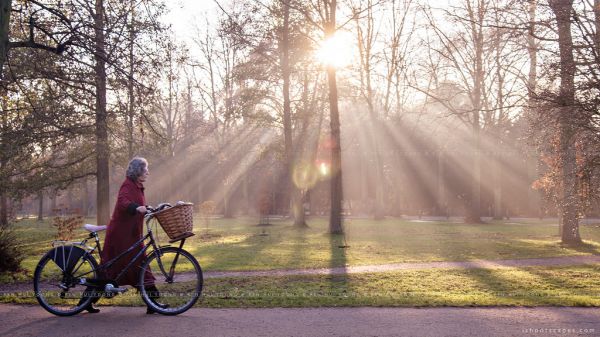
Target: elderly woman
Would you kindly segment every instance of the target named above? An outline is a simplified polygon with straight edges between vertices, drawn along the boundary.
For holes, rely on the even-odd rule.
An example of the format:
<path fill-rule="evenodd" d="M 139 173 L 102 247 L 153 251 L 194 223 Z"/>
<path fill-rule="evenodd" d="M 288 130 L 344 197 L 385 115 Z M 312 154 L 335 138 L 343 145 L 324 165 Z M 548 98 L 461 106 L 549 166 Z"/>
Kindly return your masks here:
<path fill-rule="evenodd" d="M 137 156 L 130 161 L 126 174 L 126 178 L 121 185 L 115 207 L 107 230 L 101 257 L 102 263 L 106 263 L 128 249 L 143 236 L 143 227 L 144 215 L 147 211 L 145 204 L 144 188 L 143 184 L 149 175 L 148 164 L 147 160 Z M 140 256 L 135 262 L 117 282 L 119 286 L 128 285 L 138 288 L 139 272 L 144 256 Z M 115 280 L 117 276 L 133 259 L 139 250 L 135 249 L 118 260 L 106 271 L 106 278 Z M 154 284 L 154 278 L 151 273 L 147 272 L 144 278 L 145 287 L 148 292 L 155 295 L 153 299 L 159 298 L 158 291 Z M 100 311 L 91 304 L 85 309 L 92 314 Z M 149 307 L 146 313 L 151 314 L 155 312 Z M 144 246 L 140 243 L 140 249 Z M 99 299 L 95 298 L 93 303 Z"/>

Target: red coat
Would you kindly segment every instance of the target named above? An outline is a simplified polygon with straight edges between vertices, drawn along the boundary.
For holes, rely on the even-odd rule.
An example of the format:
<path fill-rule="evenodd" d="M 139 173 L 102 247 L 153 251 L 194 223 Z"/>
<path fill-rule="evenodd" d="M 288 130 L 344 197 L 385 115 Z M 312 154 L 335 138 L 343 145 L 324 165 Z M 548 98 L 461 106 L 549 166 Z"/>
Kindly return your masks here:
<path fill-rule="evenodd" d="M 137 207 L 145 205 L 144 188 L 142 184 L 127 178 L 122 184 L 119 191 L 117 201 L 109 224 L 107 230 L 101 258 L 102 263 L 106 263 L 128 249 L 130 247 L 143 236 L 143 227 L 144 215 L 136 211 Z M 145 257 L 145 253 L 138 259 L 117 282 L 120 285 L 126 285 L 137 286 L 139 278 L 139 271 L 141 264 Z M 135 256 L 139 251 L 139 249 L 135 249 L 118 260 L 107 270 L 107 278 L 115 280 L 117 276 Z M 153 284 L 154 278 L 151 273 L 146 272 L 145 285 Z M 140 250 L 143 244 L 139 244 Z"/>

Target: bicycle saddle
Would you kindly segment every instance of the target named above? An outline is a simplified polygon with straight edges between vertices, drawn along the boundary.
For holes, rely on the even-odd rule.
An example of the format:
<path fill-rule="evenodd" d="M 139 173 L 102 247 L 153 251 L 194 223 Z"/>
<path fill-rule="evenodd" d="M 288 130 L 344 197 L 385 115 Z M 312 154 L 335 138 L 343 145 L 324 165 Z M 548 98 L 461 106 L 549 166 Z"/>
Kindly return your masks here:
<path fill-rule="evenodd" d="M 83 226 L 87 231 L 92 232 L 96 232 L 106 230 L 107 226 L 105 225 L 101 226 L 89 224 L 86 224 Z"/>

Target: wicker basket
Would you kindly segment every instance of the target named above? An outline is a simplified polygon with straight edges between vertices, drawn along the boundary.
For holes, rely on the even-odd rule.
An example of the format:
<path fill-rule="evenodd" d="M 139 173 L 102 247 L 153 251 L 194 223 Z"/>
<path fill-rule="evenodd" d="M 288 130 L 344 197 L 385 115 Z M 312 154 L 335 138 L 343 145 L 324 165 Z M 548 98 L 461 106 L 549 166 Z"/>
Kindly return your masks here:
<path fill-rule="evenodd" d="M 193 203 L 179 203 L 172 207 L 160 211 L 154 214 L 159 223 L 170 239 L 171 243 L 181 240 L 194 235 L 193 230 Z"/>

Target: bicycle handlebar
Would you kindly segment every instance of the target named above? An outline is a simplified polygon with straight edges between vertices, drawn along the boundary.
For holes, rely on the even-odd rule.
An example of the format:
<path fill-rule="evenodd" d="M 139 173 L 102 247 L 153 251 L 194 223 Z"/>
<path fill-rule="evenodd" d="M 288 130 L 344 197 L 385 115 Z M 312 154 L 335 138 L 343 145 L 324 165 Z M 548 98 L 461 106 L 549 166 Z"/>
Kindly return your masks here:
<path fill-rule="evenodd" d="M 148 205 L 145 206 L 147 210 L 147 213 L 143 216 L 146 218 L 152 217 L 154 214 L 166 208 L 172 207 L 171 204 L 167 203 L 160 203 L 159 205 L 155 207 Z"/>

